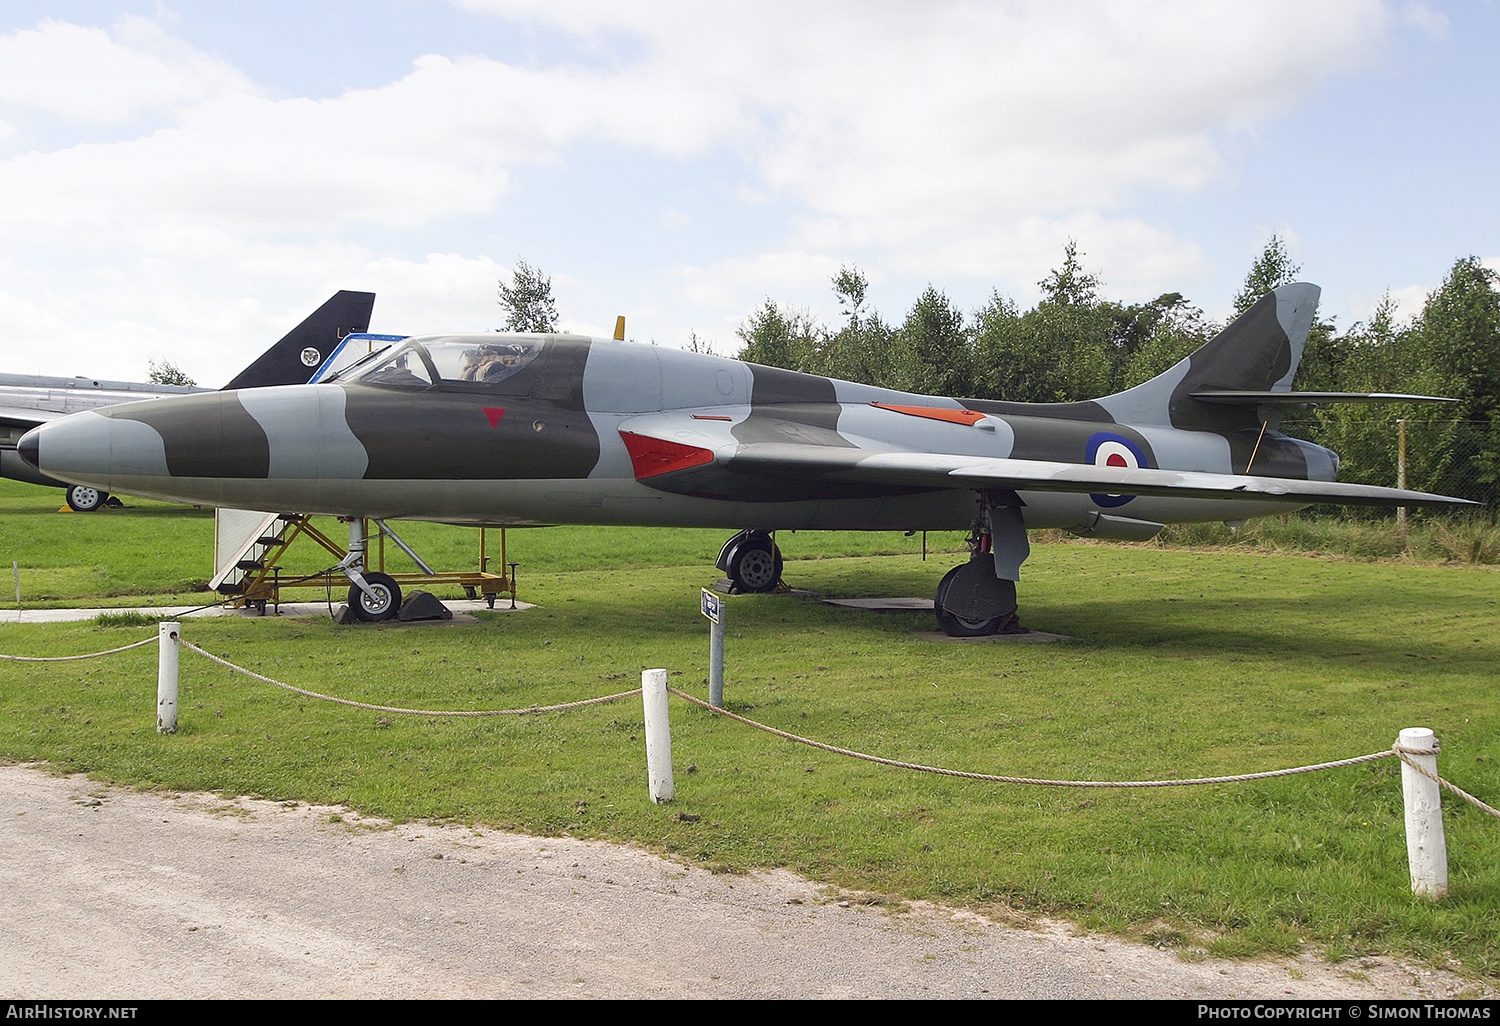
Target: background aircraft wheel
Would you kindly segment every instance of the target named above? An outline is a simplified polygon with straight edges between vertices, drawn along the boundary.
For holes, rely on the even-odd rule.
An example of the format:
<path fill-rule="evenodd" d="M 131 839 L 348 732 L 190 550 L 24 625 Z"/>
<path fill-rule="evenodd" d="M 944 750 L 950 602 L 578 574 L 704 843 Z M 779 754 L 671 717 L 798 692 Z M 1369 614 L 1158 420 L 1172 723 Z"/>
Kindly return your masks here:
<path fill-rule="evenodd" d="M 368 622 L 379 622 L 395 617 L 401 605 L 401 592 L 398 584 L 389 575 L 376 572 L 363 574 L 364 579 L 374 593 L 373 598 L 356 585 L 351 585 L 348 603 L 358 619 Z"/>
<path fill-rule="evenodd" d="M 1014 607 L 992 616 L 968 617 L 945 608 L 945 601 L 956 579 L 965 571 L 971 572 L 966 564 L 951 569 L 941 580 L 935 595 L 934 607 L 938 624 L 945 634 L 954 637 L 980 637 L 994 634 L 1014 611 Z"/>
<path fill-rule="evenodd" d="M 93 512 L 104 506 L 109 497 L 109 493 L 86 486 L 79 485 L 69 487 L 65 494 L 66 503 L 73 510 L 77 512 Z"/>
<path fill-rule="evenodd" d="M 768 592 L 773 590 L 781 579 L 783 568 L 783 559 L 770 538 L 763 535 L 750 535 L 739 544 L 728 562 L 727 572 L 736 589 L 742 592 Z"/>

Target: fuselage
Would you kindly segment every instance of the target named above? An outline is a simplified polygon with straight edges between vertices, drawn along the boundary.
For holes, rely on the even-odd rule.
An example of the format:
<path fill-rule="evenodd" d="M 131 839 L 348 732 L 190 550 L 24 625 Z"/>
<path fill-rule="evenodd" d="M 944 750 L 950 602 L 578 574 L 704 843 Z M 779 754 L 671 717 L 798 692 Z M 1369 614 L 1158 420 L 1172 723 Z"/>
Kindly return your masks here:
<path fill-rule="evenodd" d="M 967 528 L 976 511 L 976 495 L 968 489 L 750 481 L 694 493 L 664 487 L 629 441 L 642 434 L 703 452 L 762 442 L 1210 472 L 1269 476 L 1332 481 L 1337 457 L 1319 447 L 1281 435 L 1248 413 L 1243 422 L 1214 430 L 1175 427 L 1170 411 L 1142 412 L 1128 393 L 1090 402 L 1036 405 L 924 396 L 671 349 L 577 335 L 427 335 L 393 347 L 344 381 L 185 395 L 112 407 L 54 421 L 25 437 L 21 453 L 49 476 L 114 492 L 213 506 L 474 524 L 645 525 L 772 529 L 942 530 Z M 1285 511 L 1284 503 L 1021 492 L 1026 526 L 1073 528 L 1099 514 L 1154 524 L 1233 519 Z"/>

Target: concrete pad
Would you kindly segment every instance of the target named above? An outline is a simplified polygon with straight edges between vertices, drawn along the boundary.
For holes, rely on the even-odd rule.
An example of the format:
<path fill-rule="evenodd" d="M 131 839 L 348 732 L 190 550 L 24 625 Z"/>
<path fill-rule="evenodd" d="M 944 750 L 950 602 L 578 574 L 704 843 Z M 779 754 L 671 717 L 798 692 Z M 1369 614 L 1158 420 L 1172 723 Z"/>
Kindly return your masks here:
<path fill-rule="evenodd" d="M 219 606 L 203 609 L 193 606 L 80 608 L 60 609 L 8 610 L 0 611 L 0 623 L 51 623 L 90 620 L 102 613 L 137 613 L 165 620 L 187 619 L 220 616 L 236 616 L 259 620 L 261 615 L 252 609 L 235 609 Z M 265 617 L 330 617 L 329 603 L 321 602 L 283 602 L 279 608 L 267 606 Z M 483 599 L 450 599 L 443 602 L 455 615 L 453 621 L 421 621 L 427 623 L 479 623 L 472 613 L 489 611 Z M 508 598 L 497 602 L 493 612 L 512 612 Z M 516 612 L 533 608 L 534 604 L 517 601 Z M 332 610 L 335 616 L 342 603 L 335 603 Z M 460 620 L 459 613 L 468 614 Z"/>
<path fill-rule="evenodd" d="M 792 596 L 808 598 L 820 598 L 819 593 L 801 589 L 781 587 L 769 592 L 749 593 L 744 593 L 734 590 L 733 582 L 726 578 L 720 578 L 708 589 L 729 596 L 737 596 L 749 594 L 781 596 Z"/>
<path fill-rule="evenodd" d="M 934 600 L 930 598 L 906 597 L 886 598 L 822 599 L 825 603 L 837 606 L 878 611 L 931 611 L 934 607 Z"/>
<path fill-rule="evenodd" d="M 1050 643 L 1079 640 L 1073 637 L 1034 630 L 1018 634 L 998 634 L 976 637 L 952 637 L 940 631 L 924 632 L 915 632 L 915 636 L 926 640 L 942 642 L 977 643 L 1011 642 L 1016 643 Z"/>

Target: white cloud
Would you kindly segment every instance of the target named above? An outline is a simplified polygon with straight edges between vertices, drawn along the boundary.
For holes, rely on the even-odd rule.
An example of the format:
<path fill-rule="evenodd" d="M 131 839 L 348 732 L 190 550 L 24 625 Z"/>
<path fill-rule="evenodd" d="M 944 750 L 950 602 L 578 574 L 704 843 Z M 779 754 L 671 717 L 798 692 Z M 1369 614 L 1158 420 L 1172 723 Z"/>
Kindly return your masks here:
<path fill-rule="evenodd" d="M 1422 3 L 1409 3 L 1400 15 L 1403 21 L 1414 26 L 1430 37 L 1437 40 L 1446 40 L 1449 35 L 1450 23 L 1446 14 L 1435 10 Z"/>
<path fill-rule="evenodd" d="M 839 269 L 839 261 L 825 255 L 790 251 L 771 253 L 762 253 L 752 257 L 721 260 L 706 268 L 680 267 L 677 273 L 683 283 L 683 294 L 693 305 L 717 311 L 744 311 L 759 304 L 764 298 L 792 291 L 827 288 L 831 278 Z"/>
<path fill-rule="evenodd" d="M 618 74 L 648 93 L 656 86 L 694 94 L 739 128 L 732 139 L 763 173 L 765 186 L 805 203 L 811 212 L 804 246 L 836 251 L 871 245 L 920 263 L 934 274 L 998 271 L 1008 263 L 994 241 L 1039 214 L 1059 225 L 1087 214 L 1104 219 L 1136 188 L 1198 189 L 1223 173 L 1222 134 L 1254 126 L 1306 96 L 1329 77 L 1374 59 L 1389 21 L 1378 0 L 1323 3 L 1204 4 L 1193 2 L 946 4 L 766 2 L 750 7 L 671 2 L 620 5 L 603 1 L 558 5 L 532 0 L 469 0 L 466 6 L 516 18 L 543 20 L 580 35 L 631 34 L 644 42 L 649 56 Z M 683 148 L 716 144 L 722 133 L 683 118 L 669 138 Z M 1149 238 L 1135 226 L 1122 225 L 1114 234 Z"/>
<path fill-rule="evenodd" d="M 620 188 L 608 165 L 578 154 L 618 149 L 673 161 L 736 156 L 744 178 L 723 183 L 729 216 L 652 196 L 653 210 L 683 236 L 728 222 L 698 266 L 666 272 L 722 345 L 728 329 L 766 294 L 826 289 L 839 264 L 857 258 L 873 272 L 1033 282 L 1075 237 L 1109 284 L 1154 289 L 1203 262 L 1198 246 L 1127 210 L 1138 190 L 1195 190 L 1225 175 L 1224 140 L 1281 112 L 1379 51 L 1390 19 L 1379 2 L 763 3 L 755 5 L 471 0 L 466 6 L 575 35 L 584 58 L 522 65 L 458 54 L 428 54 L 390 73 L 388 83 L 321 99 L 275 97 L 235 68 L 172 37 L 158 23 L 131 18 L 107 30 L 53 21 L 0 37 L 0 114 L 31 151 L 0 160 L 0 333 L 17 344 L 48 346 L 65 320 L 77 345 L 99 347 L 102 365 L 91 373 L 138 377 L 148 355 L 209 368 L 189 371 L 207 382 L 226 378 L 337 287 L 379 292 L 376 322 L 396 330 L 484 329 L 497 323 L 493 286 L 501 265 L 472 251 L 507 234 L 518 181 L 537 167 L 566 172 L 579 190 Z M 747 253 L 731 235 L 733 218 L 790 218 L 757 235 L 767 253 Z M 592 237 L 563 210 L 554 224 L 558 237 Z M 31 145 L 31 121 L 45 116 L 47 145 Z M 454 222 L 483 226 L 450 242 Z"/>
<path fill-rule="evenodd" d="M 99 123 L 125 122 L 149 110 L 192 103 L 225 91 L 251 91 L 249 83 L 238 71 L 169 37 L 156 25 L 142 18 L 126 18 L 118 25 L 115 39 L 102 29 L 49 20 L 35 28 L 0 37 L 0 104 L 42 111 L 71 121 Z"/>

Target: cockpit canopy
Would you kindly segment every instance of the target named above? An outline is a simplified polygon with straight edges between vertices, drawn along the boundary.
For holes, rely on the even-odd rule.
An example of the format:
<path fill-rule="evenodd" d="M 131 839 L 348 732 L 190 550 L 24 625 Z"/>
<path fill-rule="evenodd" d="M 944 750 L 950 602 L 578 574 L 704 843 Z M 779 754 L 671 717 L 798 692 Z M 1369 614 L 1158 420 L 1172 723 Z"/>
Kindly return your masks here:
<path fill-rule="evenodd" d="M 409 340 L 338 376 L 337 380 L 389 387 L 424 389 L 434 386 L 487 390 L 517 375 L 540 356 L 551 336 L 496 335 L 492 336 L 440 336 Z"/>

